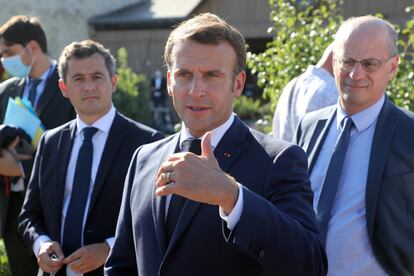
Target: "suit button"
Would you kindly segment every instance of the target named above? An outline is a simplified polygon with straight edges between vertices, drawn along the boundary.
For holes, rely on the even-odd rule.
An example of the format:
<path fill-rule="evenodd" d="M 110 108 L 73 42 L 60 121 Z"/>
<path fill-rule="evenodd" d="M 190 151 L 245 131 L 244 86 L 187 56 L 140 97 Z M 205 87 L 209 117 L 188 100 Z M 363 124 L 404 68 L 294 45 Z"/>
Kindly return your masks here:
<path fill-rule="evenodd" d="M 261 259 L 262 258 L 265 256 L 265 250 L 261 249 L 263 250 L 259 250 L 258 255 Z"/>

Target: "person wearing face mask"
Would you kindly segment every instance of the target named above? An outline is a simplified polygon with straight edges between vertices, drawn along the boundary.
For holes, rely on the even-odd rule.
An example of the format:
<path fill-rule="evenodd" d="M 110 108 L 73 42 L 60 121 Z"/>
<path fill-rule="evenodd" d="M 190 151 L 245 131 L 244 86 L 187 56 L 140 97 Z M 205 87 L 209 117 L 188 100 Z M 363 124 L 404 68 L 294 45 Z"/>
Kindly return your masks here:
<path fill-rule="evenodd" d="M 58 75 L 56 63 L 47 54 L 47 41 L 45 33 L 37 18 L 21 15 L 10 18 L 0 29 L 0 46 L 1 62 L 3 67 L 12 77 L 0 84 L 0 123 L 3 123 L 9 99 L 17 97 L 26 98 L 30 101 L 37 115 L 46 129 L 54 128 L 74 118 L 75 114 L 73 107 L 67 99 L 63 97 L 58 86 Z M 16 154 L 1 154 L 0 159 L 0 164 L 8 164 L 0 177 L 0 224 L 0 235 L 4 241 L 12 275 L 35 275 L 37 271 L 37 263 L 34 257 L 29 255 L 30 251 L 26 249 L 17 232 L 17 218 L 22 206 L 26 186 L 30 176 L 33 163 L 32 159 L 24 161 L 16 160 Z"/>

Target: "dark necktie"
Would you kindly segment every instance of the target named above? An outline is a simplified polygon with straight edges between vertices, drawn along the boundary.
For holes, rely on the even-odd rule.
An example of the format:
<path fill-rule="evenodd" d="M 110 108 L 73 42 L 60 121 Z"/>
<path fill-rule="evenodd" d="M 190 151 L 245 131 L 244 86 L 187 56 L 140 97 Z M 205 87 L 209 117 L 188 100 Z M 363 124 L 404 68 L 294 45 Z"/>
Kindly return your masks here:
<path fill-rule="evenodd" d="M 174 194 L 171 197 L 170 203 L 168 208 L 168 212 L 166 222 L 166 227 L 167 241 L 169 242 L 171 238 L 176 224 L 180 215 L 185 202 L 187 198 Z M 186 140 L 182 142 L 182 152 L 191 152 L 200 156 L 201 152 L 201 140 L 192 138 Z"/>
<path fill-rule="evenodd" d="M 317 207 L 317 218 L 323 241 L 325 244 L 327 235 L 328 225 L 331 217 L 331 213 L 337 190 L 342 170 L 343 165 L 349 142 L 350 134 L 353 123 L 352 119 L 349 117 L 345 117 L 341 123 L 344 126 L 340 135 L 335 145 L 330 161 L 323 185 L 321 193 Z"/>
<path fill-rule="evenodd" d="M 35 108 L 36 94 L 37 94 L 36 91 L 37 87 L 41 81 L 41 79 L 30 79 L 29 84 L 29 96 L 28 98 L 31 103 L 33 108 Z"/>
<path fill-rule="evenodd" d="M 83 142 L 79 150 L 76 166 L 70 202 L 66 215 L 65 223 L 64 227 L 62 248 L 66 256 L 68 256 L 82 246 L 82 226 L 91 178 L 91 172 L 93 156 L 93 150 L 92 137 L 98 129 L 93 127 L 87 127 L 83 129 Z"/>

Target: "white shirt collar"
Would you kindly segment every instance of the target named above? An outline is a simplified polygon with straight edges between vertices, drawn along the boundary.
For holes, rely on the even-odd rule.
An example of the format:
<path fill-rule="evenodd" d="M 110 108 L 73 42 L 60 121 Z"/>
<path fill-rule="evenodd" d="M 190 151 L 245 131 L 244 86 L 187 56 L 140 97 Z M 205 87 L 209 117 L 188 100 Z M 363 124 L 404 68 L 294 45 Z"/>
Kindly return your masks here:
<path fill-rule="evenodd" d="M 211 131 L 212 135 L 211 136 L 211 144 L 213 148 L 216 148 L 218 144 L 226 132 L 230 127 L 233 123 L 235 114 L 233 113 L 232 113 L 225 123 L 224 123 L 218 127 L 212 130 Z M 192 138 L 199 138 L 201 139 L 203 137 L 193 137 L 190 133 L 188 129 L 185 125 L 183 121 L 182 123 L 182 127 L 180 133 L 180 144 L 181 146 L 181 142 L 187 139 Z"/>
<path fill-rule="evenodd" d="M 76 123 L 77 128 L 76 133 L 77 136 L 85 127 L 94 127 L 98 129 L 100 131 L 106 134 L 108 134 L 110 129 L 112 125 L 112 123 L 115 117 L 116 111 L 115 107 L 112 105 L 110 109 L 106 114 L 96 121 L 91 125 L 89 125 L 82 121 L 78 115 L 77 114 Z"/>

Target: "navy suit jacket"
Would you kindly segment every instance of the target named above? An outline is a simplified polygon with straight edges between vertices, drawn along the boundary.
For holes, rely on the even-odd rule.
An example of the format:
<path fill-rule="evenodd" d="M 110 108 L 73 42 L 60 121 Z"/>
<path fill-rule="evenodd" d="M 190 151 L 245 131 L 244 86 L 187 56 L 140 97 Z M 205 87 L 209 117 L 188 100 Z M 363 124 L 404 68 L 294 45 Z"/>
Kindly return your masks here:
<path fill-rule="evenodd" d="M 365 203 L 368 234 L 374 254 L 386 272 L 392 275 L 414 275 L 414 148 L 413 144 L 414 138 L 414 114 L 398 108 L 386 99 L 379 116 L 372 143 L 366 187 L 366 194 Z M 336 113 L 336 105 L 305 115 L 299 126 L 296 141 L 307 153 L 311 172 Z"/>
<path fill-rule="evenodd" d="M 27 245 L 31 249 L 36 238 L 42 235 L 48 235 L 51 239 L 60 243 L 61 237 L 63 197 L 68 163 L 70 158 L 76 126 L 76 119 L 62 126 L 46 132 L 40 140 L 33 171 L 28 187 L 24 204 L 19 219 L 19 225 L 18 229 Z M 84 244 L 100 243 L 115 235 L 115 230 L 121 201 L 124 182 L 130 160 L 135 150 L 142 145 L 162 138 L 161 134 L 150 128 L 135 122 L 117 113 L 111 127 L 101 159 L 95 181 L 87 218 L 84 229 Z M 89 275 L 103 275 L 102 267 Z"/>
<path fill-rule="evenodd" d="M 232 176 L 243 185 L 244 207 L 236 228 L 230 233 L 220 217 L 218 207 L 193 201 L 187 199 L 169 245 L 165 237 L 165 197 L 155 196 L 155 183 L 156 173 L 161 163 L 176 150 L 179 139 L 179 134 L 139 148 L 134 155 L 126 180 L 121 210 L 117 228 L 115 242 L 105 266 L 105 275 L 216 275 L 323 275 L 326 268 L 325 254 L 321 244 L 312 207 L 312 193 L 310 189 L 306 168 L 307 164 L 304 152 L 298 147 L 251 130 L 236 117 L 234 122 L 215 149 L 214 153 L 222 170 Z"/>

